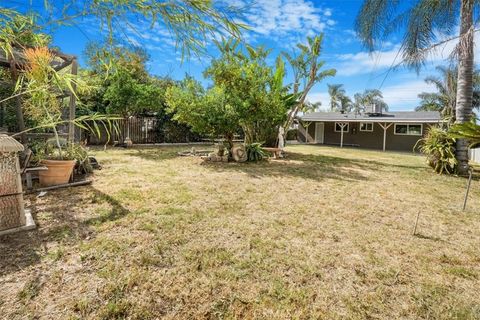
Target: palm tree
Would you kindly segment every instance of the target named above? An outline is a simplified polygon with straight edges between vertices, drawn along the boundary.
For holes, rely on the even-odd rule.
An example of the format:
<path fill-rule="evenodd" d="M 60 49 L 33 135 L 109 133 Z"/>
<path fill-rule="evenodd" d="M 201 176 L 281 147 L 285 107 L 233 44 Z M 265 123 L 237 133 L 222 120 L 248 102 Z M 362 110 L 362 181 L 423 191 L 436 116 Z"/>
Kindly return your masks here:
<path fill-rule="evenodd" d="M 356 93 L 354 94 L 354 98 L 353 107 L 354 113 L 359 114 L 365 110 L 364 98 L 362 93 Z"/>
<path fill-rule="evenodd" d="M 426 83 L 434 85 L 437 92 L 430 93 L 424 92 L 418 95 L 421 100 L 420 104 L 416 109 L 416 111 L 437 111 L 441 112 L 444 119 L 448 120 L 451 125 L 455 122 L 457 83 L 458 68 L 450 66 L 451 67 L 437 66 L 436 69 L 440 74 L 440 76 L 430 76 L 425 79 Z M 473 80 L 473 99 L 472 104 L 473 108 L 480 108 L 480 73 L 475 70 Z"/>
<path fill-rule="evenodd" d="M 329 77 L 337 75 L 335 69 L 322 69 L 326 61 L 319 60 L 322 50 L 323 34 L 313 37 L 307 37 L 307 44 L 297 44 L 297 48 L 300 50 L 300 54 L 296 56 L 292 56 L 288 53 L 282 52 L 283 56 L 287 59 L 293 72 L 294 79 L 293 90 L 290 96 L 296 99 L 294 106 L 289 110 L 286 121 L 283 126 L 285 135 L 286 134 L 297 115 L 303 108 L 308 94 L 314 85 Z"/>
<path fill-rule="evenodd" d="M 383 95 L 381 91 L 377 89 L 368 89 L 361 93 L 356 93 L 354 96 L 355 101 L 354 104 L 354 109 L 356 113 L 361 113 L 359 112 L 364 111 L 367 106 L 371 106 L 373 105 L 381 107 L 381 110 L 388 111 L 388 105 L 383 99 Z"/>
<path fill-rule="evenodd" d="M 381 110 L 388 111 L 388 105 L 383 99 L 383 95 L 381 91 L 377 89 L 367 89 L 363 94 L 364 99 L 363 100 L 366 106 L 367 105 L 374 105 L 378 107 L 379 105 L 381 108 Z"/>
<path fill-rule="evenodd" d="M 375 50 L 375 45 L 380 43 L 389 36 L 398 33 L 400 28 L 403 27 L 403 42 L 401 48 L 404 62 L 418 71 L 432 49 L 443 43 L 438 40 L 438 34 L 451 34 L 456 29 L 459 16 L 460 22 L 459 42 L 455 49 L 455 53 L 458 59 L 458 76 L 456 98 L 456 123 L 466 123 L 472 116 L 474 56 L 474 32 L 473 15 L 474 7 L 479 2 L 475 0 L 441 0 L 437 1 L 427 0 L 398 1 L 378 0 L 364 0 L 356 21 L 356 29 L 359 36 L 364 43 L 371 51 Z M 457 140 L 456 155 L 459 165 L 459 174 L 466 174 L 468 170 L 468 143 L 463 139 Z"/>
<path fill-rule="evenodd" d="M 340 99 L 341 108 L 341 112 L 349 112 L 352 110 L 353 104 L 351 98 L 346 95 L 343 95 Z"/>
<path fill-rule="evenodd" d="M 328 88 L 328 92 L 330 96 L 330 106 L 332 111 L 341 110 L 342 108 L 342 97 L 344 97 L 346 93 L 344 87 L 343 89 L 343 84 L 327 84 Z"/>
<path fill-rule="evenodd" d="M 309 101 L 305 101 L 305 102 L 302 107 L 300 111 L 304 113 L 316 112 L 315 111 L 321 106 L 321 101 L 313 103 Z"/>

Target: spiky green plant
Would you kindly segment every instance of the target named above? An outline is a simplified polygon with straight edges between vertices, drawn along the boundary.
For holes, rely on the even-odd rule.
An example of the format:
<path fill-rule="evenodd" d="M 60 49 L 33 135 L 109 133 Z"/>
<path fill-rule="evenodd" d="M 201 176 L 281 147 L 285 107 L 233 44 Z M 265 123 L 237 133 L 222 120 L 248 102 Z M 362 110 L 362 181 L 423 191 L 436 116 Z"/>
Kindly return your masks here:
<path fill-rule="evenodd" d="M 471 119 L 471 121 L 465 123 L 459 124 L 454 125 L 450 128 L 449 133 L 453 138 L 461 138 L 466 139 L 469 143 L 471 147 L 475 146 L 480 145 L 480 125 L 477 124 L 477 119 Z"/>
<path fill-rule="evenodd" d="M 457 169 L 458 163 L 455 157 L 455 146 L 456 140 L 446 131 L 438 127 L 431 127 L 423 138 L 418 141 L 414 148 L 415 149 L 418 147 L 421 152 L 426 155 L 428 164 L 434 169 L 436 173 L 441 174 L 445 173 L 450 174 L 456 173 Z"/>
<path fill-rule="evenodd" d="M 262 143 L 252 143 L 247 145 L 246 144 L 247 157 L 248 161 L 253 162 L 260 161 L 267 157 L 264 151 L 261 146 L 262 146 Z"/>

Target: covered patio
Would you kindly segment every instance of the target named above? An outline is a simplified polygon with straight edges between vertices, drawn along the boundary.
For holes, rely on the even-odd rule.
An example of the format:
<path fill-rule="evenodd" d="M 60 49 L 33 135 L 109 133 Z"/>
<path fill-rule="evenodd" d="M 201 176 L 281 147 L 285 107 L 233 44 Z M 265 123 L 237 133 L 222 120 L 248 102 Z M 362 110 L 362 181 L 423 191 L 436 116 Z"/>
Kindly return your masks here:
<path fill-rule="evenodd" d="M 378 114 L 356 114 L 329 112 L 316 112 L 303 115 L 300 119 L 300 123 L 298 127 L 300 141 L 311 144 L 318 144 L 337 145 L 341 147 L 348 146 L 360 147 L 372 149 L 391 150 L 412 150 L 417 141 L 421 138 L 429 127 L 441 123 L 440 113 L 436 112 L 394 112 Z"/>

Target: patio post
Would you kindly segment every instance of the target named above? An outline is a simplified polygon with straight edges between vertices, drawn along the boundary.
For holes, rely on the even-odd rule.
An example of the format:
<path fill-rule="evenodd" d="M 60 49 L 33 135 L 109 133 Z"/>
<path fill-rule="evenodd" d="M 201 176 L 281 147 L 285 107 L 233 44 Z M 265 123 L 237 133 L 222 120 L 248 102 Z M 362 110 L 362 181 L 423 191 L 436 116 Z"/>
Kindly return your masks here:
<path fill-rule="evenodd" d="M 388 128 L 393 124 L 391 123 L 387 125 L 386 121 L 385 123 L 381 124 L 383 123 L 378 123 L 381 127 L 383 130 L 383 151 L 386 151 L 386 132 Z"/>
<path fill-rule="evenodd" d="M 341 128 L 341 136 L 340 147 L 343 148 L 344 132 L 344 128 L 349 124 L 347 123 L 341 122 L 343 123 L 339 123 L 339 125 Z"/>

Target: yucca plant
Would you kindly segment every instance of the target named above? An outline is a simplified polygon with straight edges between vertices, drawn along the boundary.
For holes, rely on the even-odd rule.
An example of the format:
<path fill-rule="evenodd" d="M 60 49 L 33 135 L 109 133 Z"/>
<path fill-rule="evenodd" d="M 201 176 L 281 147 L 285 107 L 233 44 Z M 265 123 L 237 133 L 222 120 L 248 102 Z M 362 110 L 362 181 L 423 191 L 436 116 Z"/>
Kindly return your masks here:
<path fill-rule="evenodd" d="M 458 163 L 455 156 L 455 148 L 456 140 L 446 131 L 438 127 L 431 127 L 423 138 L 418 141 L 414 148 L 415 149 L 418 147 L 421 152 L 426 155 L 428 164 L 434 169 L 436 173 L 441 174 L 445 173 L 450 174 L 456 173 Z"/>
<path fill-rule="evenodd" d="M 254 162 L 262 160 L 266 157 L 266 155 L 264 151 L 261 146 L 262 146 L 262 143 L 253 143 L 246 145 L 247 158 L 249 162 Z"/>

